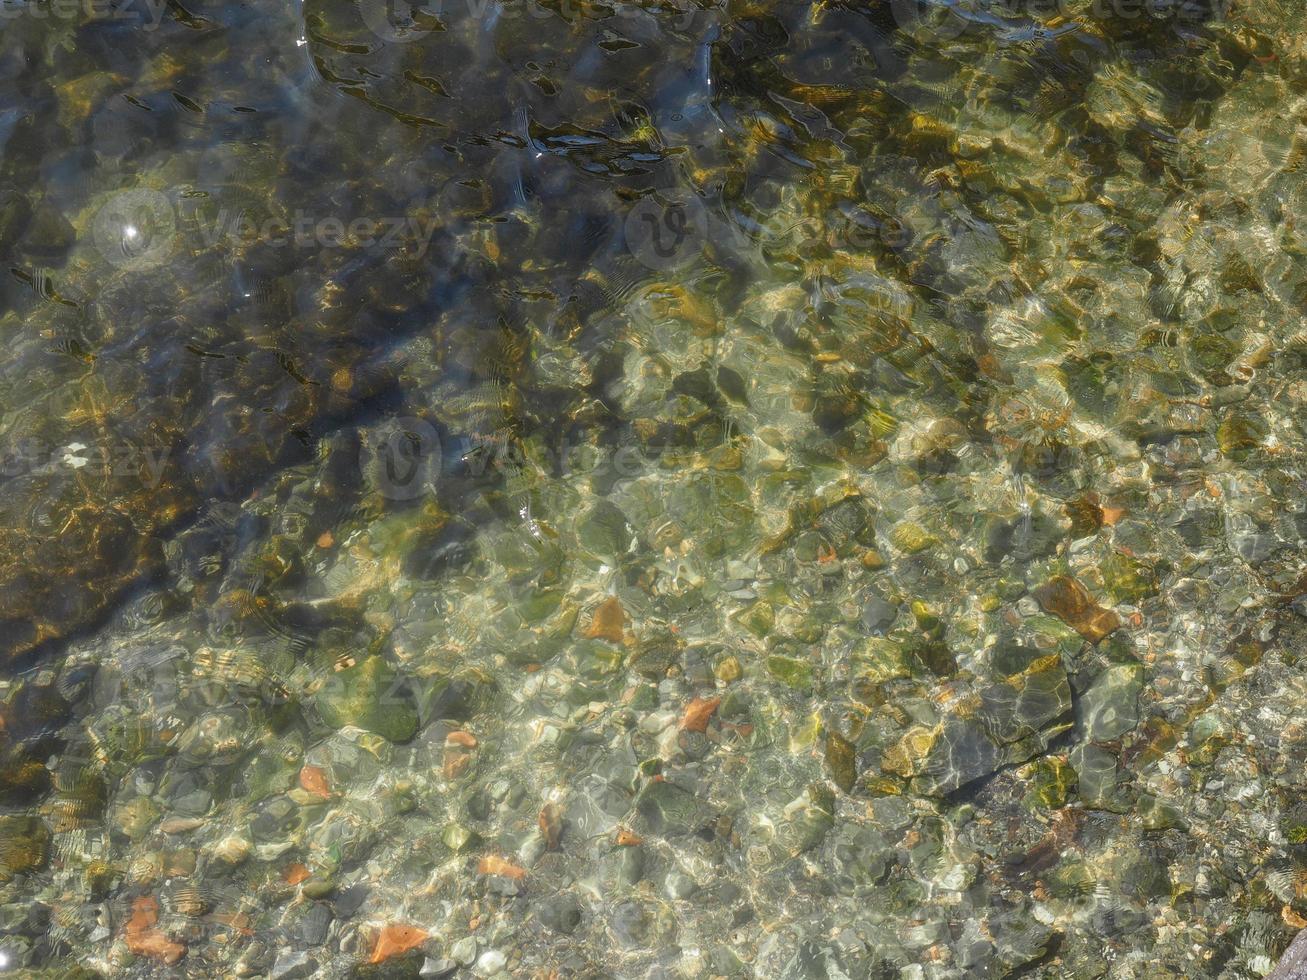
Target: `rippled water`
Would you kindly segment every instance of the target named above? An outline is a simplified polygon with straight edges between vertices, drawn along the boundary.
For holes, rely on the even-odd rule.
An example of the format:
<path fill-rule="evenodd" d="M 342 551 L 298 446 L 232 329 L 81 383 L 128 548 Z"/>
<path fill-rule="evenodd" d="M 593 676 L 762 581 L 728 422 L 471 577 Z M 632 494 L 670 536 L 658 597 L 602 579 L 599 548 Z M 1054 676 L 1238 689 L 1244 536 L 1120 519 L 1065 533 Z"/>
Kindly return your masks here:
<path fill-rule="evenodd" d="M 0 6 L 0 249 L 4 254 L 0 445 L 0 969 L 26 976 L 697 978 L 1245 978 L 1266 976 L 1307 916 L 1307 503 L 1307 237 L 1307 36 L 1304 4 L 1108 0 L 792 2 L 270 2 L 8 2 Z"/>

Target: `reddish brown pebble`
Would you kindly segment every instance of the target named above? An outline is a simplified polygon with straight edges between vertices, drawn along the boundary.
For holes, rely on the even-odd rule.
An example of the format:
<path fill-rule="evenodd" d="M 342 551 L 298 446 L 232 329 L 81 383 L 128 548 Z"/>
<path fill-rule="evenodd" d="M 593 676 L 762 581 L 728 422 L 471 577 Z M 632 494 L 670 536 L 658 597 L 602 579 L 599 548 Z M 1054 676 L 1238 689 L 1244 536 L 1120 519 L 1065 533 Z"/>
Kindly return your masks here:
<path fill-rule="evenodd" d="M 1056 576 L 1034 591 L 1034 596 L 1045 611 L 1057 616 L 1092 643 L 1096 643 L 1122 625 L 1117 614 L 1096 604 L 1087 591 L 1077 580 L 1068 576 Z"/>
<path fill-rule="evenodd" d="M 538 820 L 540 829 L 546 843 L 547 848 L 551 850 L 558 847 L 562 829 L 562 816 L 560 808 L 555 803 L 548 803 L 541 809 Z"/>
<path fill-rule="evenodd" d="M 592 619 L 584 634 L 587 638 L 604 640 L 616 644 L 620 644 L 624 636 L 625 614 L 620 602 L 616 597 L 610 597 L 598 606 L 594 612 Z"/>
<path fill-rule="evenodd" d="M 310 875 L 310 871 L 305 865 L 297 863 L 292 863 L 285 868 L 281 874 L 282 879 L 289 884 L 294 885 L 306 880 Z"/>
<path fill-rule="evenodd" d="M 410 925 L 396 924 L 388 924 L 380 930 L 374 942 L 369 962 L 373 964 L 379 964 L 393 957 L 401 955 L 422 945 L 428 938 L 429 934 L 424 930 Z"/>
<path fill-rule="evenodd" d="M 159 907 L 157 899 L 150 894 L 135 899 L 132 908 L 132 914 L 125 927 L 124 934 L 127 947 L 135 955 L 149 957 L 170 966 L 176 963 L 188 952 L 185 945 L 171 940 L 157 927 Z"/>
<path fill-rule="evenodd" d="M 681 731 L 700 732 L 706 731 L 710 719 L 721 703 L 721 699 L 716 697 L 708 699 L 696 697 L 687 706 L 680 722 Z"/>
<path fill-rule="evenodd" d="M 332 796 L 325 771 L 319 767 L 306 765 L 301 770 L 299 776 L 300 786 L 307 792 L 326 800 Z"/>
<path fill-rule="evenodd" d="M 478 873 L 485 875 L 495 875 L 516 880 L 520 880 L 526 877 L 527 872 L 523 869 L 506 860 L 492 855 L 481 858 L 478 864 Z"/>

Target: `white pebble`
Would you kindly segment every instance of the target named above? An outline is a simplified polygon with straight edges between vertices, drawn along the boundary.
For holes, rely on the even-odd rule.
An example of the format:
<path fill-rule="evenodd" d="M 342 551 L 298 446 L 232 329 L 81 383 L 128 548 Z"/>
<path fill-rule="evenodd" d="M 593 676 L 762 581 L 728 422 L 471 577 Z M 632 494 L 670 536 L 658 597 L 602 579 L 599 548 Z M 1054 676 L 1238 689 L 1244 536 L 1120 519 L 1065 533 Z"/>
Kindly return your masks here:
<path fill-rule="evenodd" d="M 476 970 L 479 975 L 486 977 L 492 976 L 503 970 L 507 961 L 506 956 L 500 951 L 491 949 L 483 953 L 477 961 Z"/>

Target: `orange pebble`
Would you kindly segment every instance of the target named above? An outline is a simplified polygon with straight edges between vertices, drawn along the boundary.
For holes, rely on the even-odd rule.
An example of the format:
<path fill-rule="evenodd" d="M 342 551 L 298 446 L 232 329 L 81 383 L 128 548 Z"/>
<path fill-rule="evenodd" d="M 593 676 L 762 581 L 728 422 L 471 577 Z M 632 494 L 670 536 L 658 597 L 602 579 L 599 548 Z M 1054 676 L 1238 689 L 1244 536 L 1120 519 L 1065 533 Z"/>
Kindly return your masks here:
<path fill-rule="evenodd" d="M 375 940 L 369 962 L 373 964 L 378 964 L 416 948 L 426 941 L 429 935 L 426 931 L 411 925 L 389 924 L 380 930 Z"/>

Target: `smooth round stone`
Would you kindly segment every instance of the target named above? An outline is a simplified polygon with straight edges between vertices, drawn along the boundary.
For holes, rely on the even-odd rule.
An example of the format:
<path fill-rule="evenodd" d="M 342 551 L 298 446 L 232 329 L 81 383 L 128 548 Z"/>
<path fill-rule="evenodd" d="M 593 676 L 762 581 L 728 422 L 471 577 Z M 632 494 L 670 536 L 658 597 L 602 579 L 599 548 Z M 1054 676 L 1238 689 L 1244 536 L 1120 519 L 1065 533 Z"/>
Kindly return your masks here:
<path fill-rule="evenodd" d="M 622 847 L 620 851 L 618 863 L 618 877 L 621 884 L 627 887 L 632 887 L 642 879 L 644 871 L 644 856 L 640 847 Z"/>
<path fill-rule="evenodd" d="M 537 914 L 540 921 L 544 926 L 552 931 L 567 934 L 573 933 L 581 921 L 582 911 L 579 901 L 572 895 L 550 896 L 543 901 Z"/>
<path fill-rule="evenodd" d="M 504 969 L 507 962 L 507 958 L 504 953 L 498 950 L 490 949 L 481 954 L 476 963 L 476 972 L 479 976 L 488 977 L 494 976 Z"/>
<path fill-rule="evenodd" d="M 255 840 L 261 843 L 283 840 L 287 834 L 291 833 L 298 823 L 298 807 L 286 796 L 274 798 L 259 807 L 249 825 L 251 834 Z"/>
<path fill-rule="evenodd" d="M 899 607 L 895 604 L 890 602 L 878 593 L 873 591 L 869 593 L 863 604 L 861 615 L 861 621 L 864 628 L 871 634 L 880 635 L 890 628 L 898 617 Z"/>
<path fill-rule="evenodd" d="M 680 900 L 686 900 L 695 894 L 699 889 L 693 878 L 679 872 L 673 871 L 667 875 L 665 887 L 668 895 L 673 899 Z"/>
<path fill-rule="evenodd" d="M 476 960 L 477 940 L 469 936 L 454 943 L 450 949 L 450 957 L 462 966 L 469 966 Z"/>
<path fill-rule="evenodd" d="M 233 711 L 218 711 L 204 715 L 195 722 L 182 734 L 178 747 L 179 753 L 188 760 L 219 765 L 235 761 L 247 750 L 248 720 Z"/>
<path fill-rule="evenodd" d="M 626 948 L 646 946 L 653 932 L 652 915 L 637 901 L 628 901 L 619 904 L 613 911 L 609 926 L 613 935 L 619 944 Z"/>

